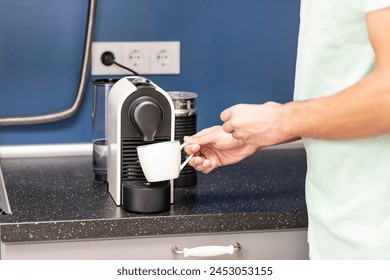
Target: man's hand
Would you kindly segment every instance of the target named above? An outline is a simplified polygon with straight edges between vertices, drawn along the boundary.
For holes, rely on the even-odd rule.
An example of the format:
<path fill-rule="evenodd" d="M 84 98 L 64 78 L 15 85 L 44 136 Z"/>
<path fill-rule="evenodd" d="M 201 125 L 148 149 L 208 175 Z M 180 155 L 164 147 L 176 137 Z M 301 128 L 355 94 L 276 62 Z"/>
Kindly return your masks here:
<path fill-rule="evenodd" d="M 189 144 L 184 148 L 187 154 L 195 153 L 193 157 L 188 163 L 195 168 L 195 169 L 204 173 L 209 173 L 214 169 L 221 166 L 236 163 L 251 155 L 261 148 L 259 145 L 251 144 L 246 144 L 241 140 L 234 139 L 230 133 L 224 132 L 221 126 L 214 126 L 203 130 L 191 137 L 185 137 L 184 141 Z"/>

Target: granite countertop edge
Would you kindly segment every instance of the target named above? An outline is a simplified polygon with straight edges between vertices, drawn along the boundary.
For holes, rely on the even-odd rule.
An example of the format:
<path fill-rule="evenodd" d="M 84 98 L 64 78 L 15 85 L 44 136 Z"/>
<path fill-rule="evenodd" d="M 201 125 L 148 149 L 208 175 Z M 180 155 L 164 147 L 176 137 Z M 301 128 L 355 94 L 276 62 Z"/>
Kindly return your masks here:
<path fill-rule="evenodd" d="M 68 241 L 73 240 L 107 239 L 118 238 L 155 237 L 167 235 L 204 234 L 223 233 L 244 232 L 268 230 L 280 230 L 303 229 L 307 228 L 307 213 L 305 209 L 301 210 L 266 212 L 242 213 L 201 214 L 193 215 L 163 216 L 148 216 L 113 219 L 102 219 L 80 220 L 7 223 L 0 224 L 0 231 L 1 241 L 5 243 L 20 242 Z"/>

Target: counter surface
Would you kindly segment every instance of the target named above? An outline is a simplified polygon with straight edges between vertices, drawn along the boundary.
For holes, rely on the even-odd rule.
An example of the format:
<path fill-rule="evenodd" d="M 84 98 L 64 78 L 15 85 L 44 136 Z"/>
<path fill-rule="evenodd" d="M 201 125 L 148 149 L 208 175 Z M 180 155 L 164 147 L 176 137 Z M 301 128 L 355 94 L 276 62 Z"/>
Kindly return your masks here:
<path fill-rule="evenodd" d="M 5 182 L 13 215 L 0 215 L 0 233 L 2 242 L 46 241 L 100 238 L 113 238 L 183 234 L 189 234 L 290 229 L 307 227 L 307 217 L 304 190 L 306 167 L 305 151 L 301 149 L 262 150 L 237 164 L 220 168 L 209 174 L 198 173 L 198 183 L 196 187 L 175 188 L 175 202 L 169 211 L 156 214 L 138 214 L 126 212 L 115 205 L 105 186 L 94 182 L 91 157 L 85 156 L 53 158 L 3 159 L 2 164 Z"/>

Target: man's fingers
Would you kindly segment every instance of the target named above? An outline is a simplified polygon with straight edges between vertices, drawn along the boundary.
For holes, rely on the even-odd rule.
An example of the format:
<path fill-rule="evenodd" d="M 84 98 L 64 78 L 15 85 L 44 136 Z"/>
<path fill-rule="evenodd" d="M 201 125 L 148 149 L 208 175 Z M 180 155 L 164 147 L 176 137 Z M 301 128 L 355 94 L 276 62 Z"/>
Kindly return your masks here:
<path fill-rule="evenodd" d="M 222 127 L 223 127 L 223 130 L 227 133 L 232 133 L 234 131 L 234 127 L 232 126 L 230 121 L 228 121 L 224 123 Z"/>
<path fill-rule="evenodd" d="M 200 145 L 198 144 L 188 144 L 188 145 L 184 147 L 185 152 L 190 155 L 190 154 L 194 154 L 200 151 Z"/>
<path fill-rule="evenodd" d="M 230 120 L 231 116 L 231 108 L 229 108 L 225 110 L 220 114 L 220 118 L 222 122 L 228 122 L 226 121 Z"/>
<path fill-rule="evenodd" d="M 201 133 L 191 136 L 185 136 L 184 138 L 184 142 L 191 144 L 195 144 L 204 145 L 210 143 L 211 143 L 214 141 L 215 135 L 211 133 Z"/>

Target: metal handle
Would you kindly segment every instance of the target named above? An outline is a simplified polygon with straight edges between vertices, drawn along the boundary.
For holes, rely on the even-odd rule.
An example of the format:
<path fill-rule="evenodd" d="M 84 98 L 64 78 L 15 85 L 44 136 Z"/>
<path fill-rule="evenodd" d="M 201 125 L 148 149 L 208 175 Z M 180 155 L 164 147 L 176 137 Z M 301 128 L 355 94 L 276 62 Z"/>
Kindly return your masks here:
<path fill-rule="evenodd" d="M 224 246 L 205 246 L 190 248 L 183 248 L 183 250 L 179 250 L 177 246 L 174 246 L 171 248 L 172 252 L 178 255 L 182 255 L 185 257 L 207 257 L 218 256 L 228 254 L 233 254 L 241 250 L 241 245 L 237 242 L 235 242 L 234 245 Z"/>

